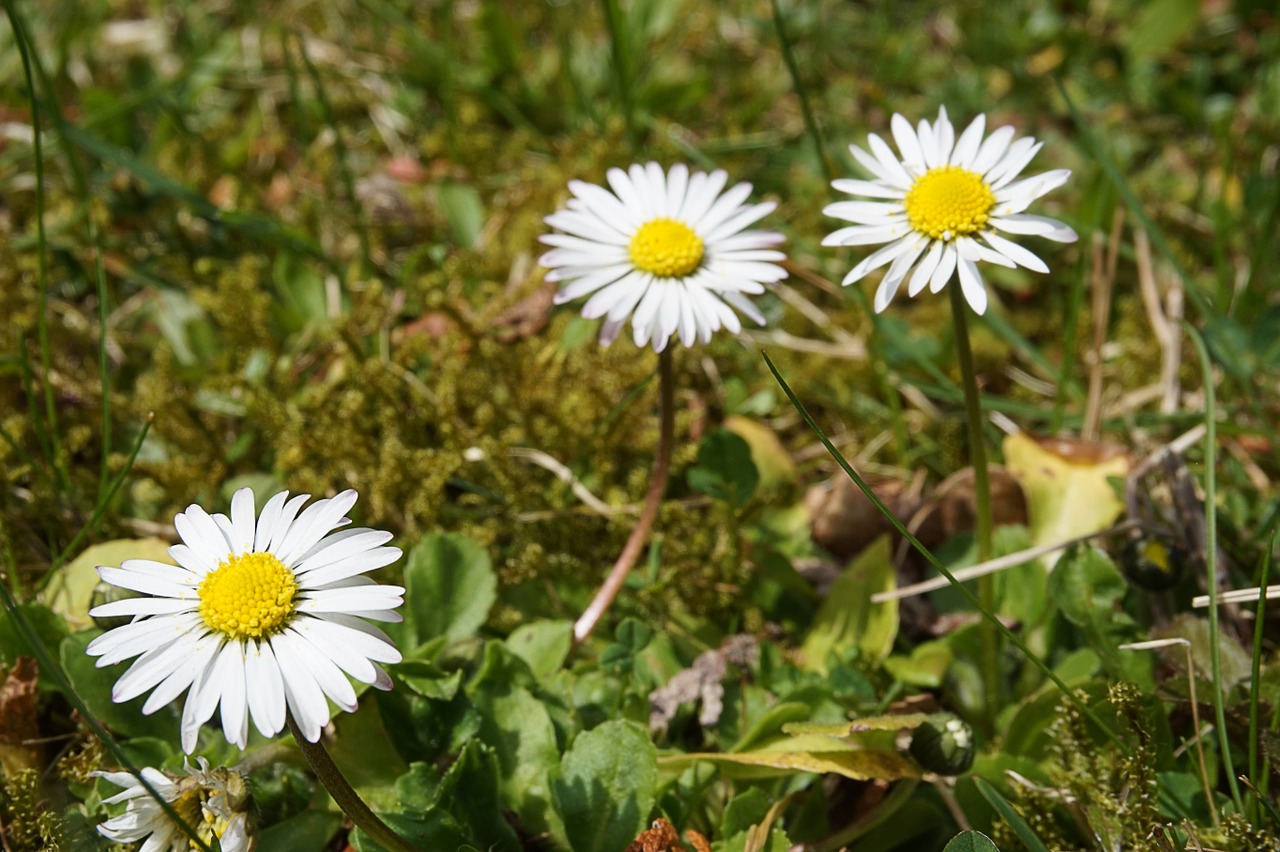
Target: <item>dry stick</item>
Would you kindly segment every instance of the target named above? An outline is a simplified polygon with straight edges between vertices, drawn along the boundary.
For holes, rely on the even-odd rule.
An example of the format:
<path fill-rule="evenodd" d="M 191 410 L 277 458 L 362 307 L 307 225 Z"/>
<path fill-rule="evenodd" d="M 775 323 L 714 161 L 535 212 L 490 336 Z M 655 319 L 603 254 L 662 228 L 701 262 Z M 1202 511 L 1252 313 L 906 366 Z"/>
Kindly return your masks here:
<path fill-rule="evenodd" d="M 286 712 L 286 722 L 301 752 L 314 773 L 336 803 L 353 822 L 379 844 L 388 849 L 403 852 L 415 852 L 415 848 L 382 821 L 357 794 L 338 768 L 325 748 L 319 741 L 312 743 L 306 739 L 291 714 Z"/>
<path fill-rule="evenodd" d="M 674 440 L 674 375 L 672 350 L 669 346 L 660 353 L 660 390 L 661 420 L 659 444 L 649 489 L 640 515 L 610 573 L 586 609 L 574 625 L 574 641 L 579 644 L 588 638 L 621 589 L 641 550 L 656 519 L 667 482 Z"/>
<path fill-rule="evenodd" d="M 1162 392 L 1159 411 L 1164 415 L 1176 412 L 1180 393 L 1178 378 L 1181 356 L 1179 324 L 1182 319 L 1182 292 L 1177 283 L 1166 280 L 1168 284 L 1165 305 L 1161 306 L 1160 285 L 1155 274 L 1149 237 L 1143 229 L 1135 232 L 1134 243 L 1139 286 L 1144 305 L 1156 337 L 1162 349 L 1161 386 Z"/>
<path fill-rule="evenodd" d="M 1124 222 L 1124 207 L 1116 207 L 1104 261 L 1103 245 L 1099 233 L 1094 234 L 1090 281 L 1092 301 L 1093 338 L 1087 401 L 1082 437 L 1087 440 L 1097 440 L 1102 416 L 1102 395 L 1104 382 L 1102 349 L 1105 344 L 1109 324 L 1111 299 L 1118 260 L 1118 250 Z"/>

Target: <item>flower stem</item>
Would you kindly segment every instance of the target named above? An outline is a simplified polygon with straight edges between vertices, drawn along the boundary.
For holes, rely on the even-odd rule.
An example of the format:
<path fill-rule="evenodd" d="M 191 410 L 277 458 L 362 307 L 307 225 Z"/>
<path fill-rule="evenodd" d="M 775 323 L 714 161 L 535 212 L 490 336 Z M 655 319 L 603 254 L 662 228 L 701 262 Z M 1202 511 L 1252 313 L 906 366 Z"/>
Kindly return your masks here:
<path fill-rule="evenodd" d="M 982 426 L 983 420 L 969 336 L 967 316 L 968 308 L 958 282 L 952 282 L 949 289 L 956 334 L 956 347 L 962 375 L 966 408 L 970 458 L 974 479 L 977 550 L 979 563 L 993 558 L 992 531 L 992 515 L 988 467 Z M 988 721 L 993 721 L 1000 703 L 999 636 L 990 621 L 984 621 L 981 626 L 982 672 Z M 993 614 L 995 609 L 995 576 L 991 574 L 979 578 L 979 598 L 983 607 Z"/>
<path fill-rule="evenodd" d="M 346 815 L 360 828 L 381 846 L 394 852 L 416 852 L 415 848 L 386 825 L 360 798 L 338 768 L 321 742 L 308 742 L 299 729 L 291 714 L 286 714 L 286 721 L 300 750 L 317 778 Z"/>
<path fill-rule="evenodd" d="M 656 518 L 667 483 L 674 439 L 674 374 L 672 350 L 669 346 L 660 353 L 660 391 L 661 421 L 659 443 L 649 488 L 641 513 L 610 573 L 574 626 L 574 642 L 581 643 L 588 638 L 621 589 L 640 553 Z"/>

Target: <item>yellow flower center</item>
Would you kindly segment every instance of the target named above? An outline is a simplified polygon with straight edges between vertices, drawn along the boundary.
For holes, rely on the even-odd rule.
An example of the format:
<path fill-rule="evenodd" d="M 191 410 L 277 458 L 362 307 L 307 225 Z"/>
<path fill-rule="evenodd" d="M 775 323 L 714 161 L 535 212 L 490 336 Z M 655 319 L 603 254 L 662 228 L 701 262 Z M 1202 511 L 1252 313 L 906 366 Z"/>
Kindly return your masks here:
<path fill-rule="evenodd" d="M 199 611 L 207 627 L 234 639 L 258 638 L 278 632 L 295 611 L 294 597 L 299 587 L 294 574 L 274 555 L 267 553 L 245 553 L 227 559 L 205 577 L 197 591 L 201 600 Z"/>
<path fill-rule="evenodd" d="M 689 275 L 697 269 L 703 259 L 704 243 L 693 230 L 683 223 L 665 217 L 651 220 L 642 225 L 632 237 L 628 249 L 632 261 L 637 268 L 659 277 L 672 278 L 681 278 Z"/>
<path fill-rule="evenodd" d="M 936 240 L 949 240 L 981 231 L 986 225 L 995 202 L 994 193 L 978 174 L 962 168 L 948 165 L 931 169 L 915 181 L 904 202 L 910 224 L 918 232 Z"/>

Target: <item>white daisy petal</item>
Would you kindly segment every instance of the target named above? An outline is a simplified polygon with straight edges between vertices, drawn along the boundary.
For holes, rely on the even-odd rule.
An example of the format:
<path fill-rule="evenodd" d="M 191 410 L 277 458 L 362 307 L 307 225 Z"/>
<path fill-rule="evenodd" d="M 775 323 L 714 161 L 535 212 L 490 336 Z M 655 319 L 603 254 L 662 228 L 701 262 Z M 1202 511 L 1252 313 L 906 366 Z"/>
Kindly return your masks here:
<path fill-rule="evenodd" d="M 906 219 L 906 213 L 901 203 L 861 201 L 841 201 L 826 206 L 823 210 L 824 215 L 866 225 Z"/>
<path fill-rule="evenodd" d="M 231 794 L 231 788 L 242 789 L 246 781 L 238 771 L 221 768 L 210 770 L 207 761 L 202 760 L 198 769 L 186 764 L 186 776 L 176 782 L 154 768 L 144 767 L 139 774 L 163 801 L 177 806 L 181 802 L 197 805 L 184 817 L 192 822 L 184 828 L 175 823 L 139 779 L 126 772 L 98 772 L 90 773 L 123 788 L 122 792 L 102 799 L 104 804 L 128 803 L 124 813 L 106 820 L 96 827 L 99 833 L 113 842 L 139 844 L 144 852 L 176 852 L 192 848 L 186 831 L 192 831 L 206 840 L 216 839 L 216 846 L 225 852 L 248 852 L 253 842 L 252 834 L 241 797 Z"/>
<path fill-rule="evenodd" d="M 921 119 L 917 127 L 917 135 L 927 168 L 931 169 L 946 165 L 945 161 L 941 158 L 934 129 L 928 121 Z"/>
<path fill-rule="evenodd" d="M 942 241 L 934 241 L 928 252 L 915 268 L 908 285 L 908 297 L 914 297 L 920 293 L 929 281 L 941 260 L 945 245 Z"/>
<path fill-rule="evenodd" d="M 913 180 L 894 155 L 887 143 L 876 134 L 872 133 L 867 137 L 872 153 L 879 162 L 893 185 L 909 188 Z"/>
<path fill-rule="evenodd" d="M 726 287 L 745 294 L 763 292 L 765 285 L 785 279 L 784 254 L 773 249 L 784 240 L 780 233 L 746 229 L 777 208 L 773 202 L 747 204 L 752 186 L 744 182 L 725 190 L 727 175 L 722 171 L 692 173 L 682 164 L 665 171 L 655 162 L 607 171 L 611 191 L 578 182 L 571 184 L 572 197 L 565 208 L 544 220 L 561 233 L 543 236 L 540 241 L 554 247 L 540 258 L 548 282 L 564 282 L 555 299 L 557 305 L 587 297 L 581 313 L 588 319 L 603 318 L 599 341 L 606 346 L 614 340 L 629 317 L 635 343 L 661 352 L 674 336 L 687 345 L 708 340 L 712 332 L 725 325 L 720 318 L 723 302 L 706 298 L 708 288 L 715 293 Z M 606 229 L 618 235 L 606 239 Z M 617 206 L 628 212 L 620 216 Z"/>
<path fill-rule="evenodd" d="M 842 286 L 847 286 L 859 280 L 867 274 L 877 268 L 892 261 L 911 248 L 915 242 L 911 237 L 904 237 L 894 242 L 882 247 L 855 266 L 842 282 Z"/>
<path fill-rule="evenodd" d="M 989 243 L 992 248 L 1017 265 L 1041 273 L 1047 273 L 1050 269 L 1037 255 L 1020 245 L 1004 238 L 992 231 L 983 233 L 983 238 Z"/>
<path fill-rule="evenodd" d="M 1030 137 L 1024 137 L 1015 141 L 1009 148 L 1002 159 L 986 173 L 985 178 L 989 185 L 994 189 L 998 189 L 1006 183 L 1017 177 L 1039 150 L 1042 145 Z"/>
<path fill-rule="evenodd" d="M 877 180 L 902 191 L 909 189 L 909 183 L 905 187 L 892 173 L 884 168 L 876 158 L 855 144 L 850 144 L 849 149 L 855 160 Z"/>
<path fill-rule="evenodd" d="M 973 261 L 983 261 L 1011 268 L 1017 266 L 1013 261 L 1001 254 L 979 243 L 970 237 L 962 237 L 956 240 L 957 250 L 962 258 L 967 258 Z"/>
<path fill-rule="evenodd" d="M 1003 126 L 994 131 L 982 143 L 970 166 L 970 170 L 977 174 L 985 176 L 1003 157 L 1009 146 L 1015 134 L 1015 129 L 1011 126 Z"/>
<path fill-rule="evenodd" d="M 979 315 L 985 314 L 987 306 L 987 293 L 980 273 L 977 264 L 973 261 L 961 256 L 958 265 L 959 278 L 963 293 L 971 308 Z"/>
<path fill-rule="evenodd" d="M 877 198 L 901 199 L 903 195 L 902 190 L 877 181 L 872 181 L 853 179 L 839 179 L 832 181 L 833 188 L 852 195 Z"/>
<path fill-rule="evenodd" d="M 1051 218 L 1028 214 L 1017 214 L 1004 217 L 990 219 L 989 224 L 996 229 L 1014 234 L 1042 236 L 1058 242 L 1073 242 L 1078 238 L 1073 229 L 1058 221 Z"/>
<path fill-rule="evenodd" d="M 952 164 L 967 170 L 972 170 L 973 162 L 979 151 L 985 130 L 985 114 L 979 114 L 966 128 L 957 141 L 950 158 Z"/>
<path fill-rule="evenodd" d="M 230 516 L 209 514 L 191 505 L 175 522 L 186 543 L 171 549 L 186 568 L 144 560 L 125 560 L 119 568 L 104 567 L 99 571 L 105 582 L 144 594 L 95 607 L 94 616 L 135 615 L 135 621 L 96 637 L 86 650 L 104 666 L 137 657 L 114 686 L 113 700 L 126 701 L 150 692 L 142 712 L 151 713 L 186 693 L 181 725 L 182 748 L 189 753 L 197 746 L 201 727 L 218 710 L 225 739 L 245 748 L 250 721 L 267 737 L 282 730 L 287 706 L 312 740 L 329 717 L 325 694 L 348 711 L 355 708 L 356 696 L 343 671 L 363 681 L 390 685 L 375 663 L 401 659 L 386 635 L 363 620 L 399 621 L 404 588 L 379 585 L 365 575 L 400 558 L 401 549 L 388 545 L 390 534 L 367 528 L 342 529 L 357 498 L 352 490 L 302 508 L 309 495 L 270 497 L 255 523 L 251 494 L 242 489 L 233 498 Z M 299 622 L 318 623 L 321 618 L 329 626 L 309 631 L 320 639 L 291 640 L 286 636 Z"/>
<path fill-rule="evenodd" d="M 941 291 L 953 274 L 957 265 L 958 255 L 953 244 L 945 244 L 939 262 L 930 279 L 930 291 L 935 294 Z"/>
<path fill-rule="evenodd" d="M 891 128 L 894 139 L 902 156 L 903 164 L 907 171 L 917 175 L 922 174 L 926 168 L 924 155 L 917 136 L 909 121 L 902 115 L 895 113 L 891 120 Z M 841 182 L 836 180 L 833 185 Z M 864 192 L 857 194 L 868 194 Z"/>
<path fill-rule="evenodd" d="M 828 246 L 849 246 L 879 244 L 896 239 L 910 232 L 911 228 L 908 224 L 896 222 L 888 225 L 860 225 L 843 228 L 833 232 L 823 239 L 822 244 Z"/>
<path fill-rule="evenodd" d="M 944 106 L 940 106 L 939 115 L 933 126 L 935 141 L 937 148 L 939 160 L 943 163 L 950 163 L 955 140 L 954 128 L 949 120 Z"/>
<path fill-rule="evenodd" d="M 882 312 L 888 306 L 911 267 L 928 245 L 930 241 L 924 238 L 917 238 L 908 250 L 896 258 L 890 266 L 876 292 L 874 302 L 874 308 L 877 313 Z"/>

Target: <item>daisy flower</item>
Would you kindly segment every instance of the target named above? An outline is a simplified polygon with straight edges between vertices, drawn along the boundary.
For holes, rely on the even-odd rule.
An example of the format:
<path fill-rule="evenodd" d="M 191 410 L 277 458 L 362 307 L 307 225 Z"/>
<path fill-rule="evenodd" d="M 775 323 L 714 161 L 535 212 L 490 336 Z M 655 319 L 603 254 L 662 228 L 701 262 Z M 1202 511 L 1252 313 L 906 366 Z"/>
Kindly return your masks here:
<path fill-rule="evenodd" d="M 546 280 L 563 284 L 554 300 L 560 305 L 590 295 L 581 313 L 588 319 L 604 318 L 599 341 L 606 346 L 614 340 L 630 315 L 636 345 L 661 352 L 675 334 L 686 347 L 697 341 L 705 343 L 722 327 L 736 334 L 742 329 L 736 310 L 762 326 L 766 320 L 747 298 L 787 276 L 778 264 L 786 255 L 772 248 L 784 241 L 781 233 L 745 229 L 775 209 L 775 203 L 745 204 L 752 185 L 743 182 L 723 192 L 728 177 L 724 171 L 690 173 L 681 163 L 666 172 L 655 162 L 606 172 L 610 189 L 576 180 L 568 184 L 572 197 L 563 209 L 544 219 L 560 232 L 542 236 L 540 241 L 553 247 L 538 262 L 549 269 Z"/>
<path fill-rule="evenodd" d="M 908 296 L 916 296 L 927 284 L 935 294 L 957 273 L 966 300 L 976 313 L 984 314 L 988 299 L 977 261 L 1047 272 L 1049 268 L 1037 255 L 1000 234 L 1041 236 L 1057 242 L 1075 242 L 1077 234 L 1061 221 L 1024 213 L 1031 203 L 1066 181 L 1071 171 L 1062 169 L 1016 180 L 1043 144 L 1028 136 L 1013 142 L 1014 128 L 1005 125 L 984 138 L 985 115 L 976 117 L 958 138 L 942 107 L 934 124 L 922 119 L 914 130 L 904 117 L 895 113 L 890 124 L 900 157 L 876 134 L 868 135 L 870 153 L 855 145 L 849 146 L 854 157 L 875 179 L 871 180 L 835 180 L 832 187 L 852 195 L 880 200 L 840 201 L 825 208 L 826 215 L 856 223 L 827 235 L 823 245 L 848 246 L 888 243 L 858 263 L 842 281 L 849 286 L 880 266 L 890 264 L 875 295 L 874 306 L 878 313 L 886 308 L 909 273 Z"/>
<path fill-rule="evenodd" d="M 358 499 L 352 489 L 302 508 L 311 495 L 277 494 L 268 500 L 256 521 L 253 493 L 245 487 L 234 494 L 229 518 L 192 505 L 173 520 L 182 542 L 168 549 L 177 566 L 145 560 L 126 560 L 119 568 L 99 567 L 103 581 L 144 594 L 94 607 L 90 616 L 134 616 L 134 621 L 95 638 L 86 649 L 100 667 L 139 657 L 113 687 L 113 701 L 125 702 L 154 689 L 141 710 L 148 715 L 187 691 L 181 726 L 183 751 L 193 752 L 200 727 L 218 708 L 226 740 L 245 748 L 249 718 L 265 737 L 283 730 L 287 708 L 308 741 L 315 742 L 331 717 L 327 698 L 346 711 L 355 711 L 358 699 L 346 675 L 381 689 L 391 689 L 390 677 L 377 663 L 397 663 L 402 657 L 385 633 L 363 620 L 401 621 L 394 609 L 403 602 L 403 587 L 376 584 L 362 574 L 394 562 L 402 551 L 386 545 L 391 533 L 363 528 L 332 531 L 351 522 L 344 517 Z"/>
<path fill-rule="evenodd" d="M 241 773 L 221 768 L 210 770 L 208 762 L 201 757 L 198 770 L 185 763 L 186 778 L 174 779 L 149 766 L 140 772 L 150 785 L 208 845 L 217 839 L 223 852 L 247 852 L 250 847 L 248 822 L 248 790 Z M 93 774 L 125 789 L 119 793 L 103 800 L 105 804 L 128 803 L 124 813 L 98 825 L 98 832 L 115 843 L 132 843 L 143 841 L 140 852 L 189 852 L 193 847 L 189 836 L 172 820 L 135 776 L 127 772 L 97 772 Z"/>

